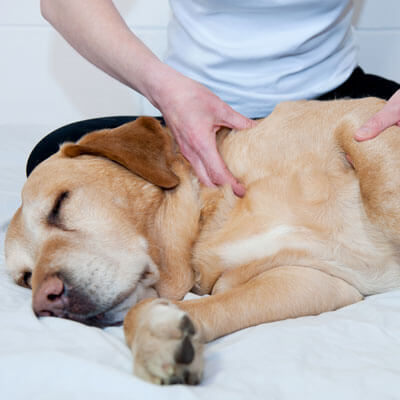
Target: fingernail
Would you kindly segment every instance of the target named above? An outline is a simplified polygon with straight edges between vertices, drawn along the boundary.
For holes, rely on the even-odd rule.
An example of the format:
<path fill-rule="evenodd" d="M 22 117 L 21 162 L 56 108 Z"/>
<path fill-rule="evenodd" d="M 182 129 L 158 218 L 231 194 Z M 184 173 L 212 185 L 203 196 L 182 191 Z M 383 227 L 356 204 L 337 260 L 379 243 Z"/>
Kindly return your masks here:
<path fill-rule="evenodd" d="M 371 132 L 368 129 L 362 128 L 356 132 L 355 136 L 354 136 L 356 140 L 362 140 L 367 139 L 371 136 Z"/>
<path fill-rule="evenodd" d="M 236 184 L 238 185 L 232 186 L 232 189 L 235 195 L 241 198 L 245 195 L 246 190 L 244 186 L 240 184 Z"/>

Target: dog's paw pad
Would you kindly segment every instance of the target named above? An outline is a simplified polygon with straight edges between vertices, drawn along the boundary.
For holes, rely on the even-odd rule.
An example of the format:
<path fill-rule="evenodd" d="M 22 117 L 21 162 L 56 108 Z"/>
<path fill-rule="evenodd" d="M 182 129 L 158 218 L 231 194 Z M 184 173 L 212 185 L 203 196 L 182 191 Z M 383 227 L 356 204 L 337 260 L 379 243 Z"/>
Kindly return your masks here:
<path fill-rule="evenodd" d="M 185 336 L 181 344 L 176 351 L 174 357 L 174 359 L 176 363 L 185 364 L 189 364 L 193 361 L 195 353 L 195 351 L 190 339 L 188 336 Z"/>
<path fill-rule="evenodd" d="M 133 347 L 135 362 L 134 368 L 135 374 L 149 381 L 159 384 L 198 384 L 201 378 L 203 367 L 203 345 L 190 317 L 176 306 L 164 300 L 157 300 L 149 308 L 146 318 L 138 329 Z"/>
<path fill-rule="evenodd" d="M 186 315 L 185 314 L 181 321 L 180 326 L 179 326 L 183 333 L 189 334 L 190 335 L 194 335 L 196 332 L 195 328 L 192 322 L 188 316 Z"/>

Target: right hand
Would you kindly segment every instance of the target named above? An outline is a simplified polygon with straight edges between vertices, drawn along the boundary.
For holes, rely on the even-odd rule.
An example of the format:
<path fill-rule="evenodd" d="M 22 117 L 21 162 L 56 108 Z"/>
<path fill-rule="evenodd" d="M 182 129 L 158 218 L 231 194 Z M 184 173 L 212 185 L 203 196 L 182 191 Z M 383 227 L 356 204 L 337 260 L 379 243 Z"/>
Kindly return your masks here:
<path fill-rule="evenodd" d="M 235 111 L 207 88 L 199 83 L 188 78 L 171 69 L 162 82 L 162 88 L 160 88 L 158 100 L 153 103 L 160 109 L 168 126 L 173 134 L 183 155 L 190 163 L 201 182 L 210 187 L 229 184 L 236 195 L 242 197 L 245 193 L 245 188 L 230 172 L 217 149 L 216 140 L 216 132 L 222 127 L 241 130 L 253 127 L 256 123 Z"/>

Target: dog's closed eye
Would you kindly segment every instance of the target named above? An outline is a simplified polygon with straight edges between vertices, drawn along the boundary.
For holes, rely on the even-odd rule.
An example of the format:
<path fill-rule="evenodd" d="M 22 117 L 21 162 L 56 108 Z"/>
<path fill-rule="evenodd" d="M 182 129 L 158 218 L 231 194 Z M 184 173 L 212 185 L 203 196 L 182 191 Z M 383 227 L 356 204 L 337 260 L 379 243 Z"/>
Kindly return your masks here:
<path fill-rule="evenodd" d="M 61 229 L 66 230 L 66 229 L 62 223 L 60 212 L 62 204 L 69 196 L 70 193 L 68 191 L 64 191 L 60 193 L 60 194 L 57 198 L 54 204 L 52 209 L 48 215 L 47 218 L 47 223 L 52 226 L 54 226 Z"/>

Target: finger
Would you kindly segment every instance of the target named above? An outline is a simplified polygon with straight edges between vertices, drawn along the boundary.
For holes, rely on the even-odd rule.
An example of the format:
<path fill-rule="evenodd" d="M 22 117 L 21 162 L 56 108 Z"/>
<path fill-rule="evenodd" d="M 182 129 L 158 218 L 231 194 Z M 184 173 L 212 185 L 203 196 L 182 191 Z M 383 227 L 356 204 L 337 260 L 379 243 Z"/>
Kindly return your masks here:
<path fill-rule="evenodd" d="M 249 129 L 256 126 L 257 122 L 253 120 L 248 118 L 237 112 L 227 105 L 224 109 L 224 115 L 222 115 L 220 123 L 223 126 L 233 129 L 241 130 L 245 129 Z"/>
<path fill-rule="evenodd" d="M 196 154 L 196 153 L 189 151 L 182 152 L 182 153 L 187 160 L 188 160 L 192 167 L 196 175 L 201 182 L 205 185 L 209 187 L 215 187 L 215 185 L 210 178 L 206 169 L 201 159 Z"/>
<path fill-rule="evenodd" d="M 400 113 L 398 107 L 394 106 L 391 104 L 387 103 L 383 109 L 376 114 L 370 119 L 356 132 L 355 137 L 356 140 L 361 141 L 371 139 L 379 135 L 381 132 L 389 127 L 399 123 L 400 117 Z"/>
<path fill-rule="evenodd" d="M 355 137 L 356 140 L 361 141 L 371 139 L 377 136 L 383 131 L 388 128 L 398 123 L 399 117 L 394 117 L 390 110 L 384 109 L 378 113 L 369 120 L 356 132 Z"/>
<path fill-rule="evenodd" d="M 214 187 L 216 186 L 212 181 L 209 176 L 205 166 L 204 165 L 199 158 L 195 163 L 191 163 L 192 166 L 195 171 L 196 175 L 200 181 L 201 182 L 206 186 L 210 187 Z"/>
<path fill-rule="evenodd" d="M 217 185 L 221 185 L 228 184 L 232 187 L 233 192 L 239 197 L 243 197 L 245 193 L 245 188 L 232 174 L 229 170 L 218 151 L 216 146 L 215 137 L 213 138 L 207 147 L 207 152 L 204 151 L 199 155 L 207 171 L 208 176 L 213 183 Z"/>

